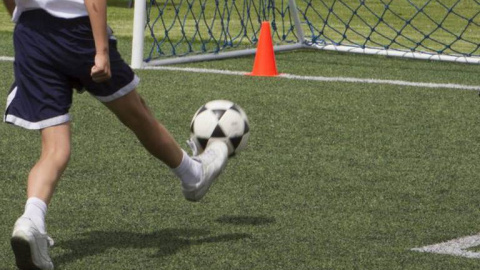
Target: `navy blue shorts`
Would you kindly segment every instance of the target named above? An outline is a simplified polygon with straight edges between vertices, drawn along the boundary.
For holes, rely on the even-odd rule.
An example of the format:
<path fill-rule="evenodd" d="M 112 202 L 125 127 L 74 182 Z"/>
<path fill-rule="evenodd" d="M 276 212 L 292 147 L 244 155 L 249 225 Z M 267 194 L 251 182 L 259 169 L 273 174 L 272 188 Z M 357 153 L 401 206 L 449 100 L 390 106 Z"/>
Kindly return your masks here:
<path fill-rule="evenodd" d="M 4 117 L 5 122 L 20 126 L 29 129 L 41 129 L 70 121 L 69 110 L 71 106 L 74 88 L 80 91 L 85 90 L 102 102 L 109 102 L 125 95 L 134 90 L 139 83 L 139 79 L 128 65 L 124 62 L 116 48 L 116 39 L 111 35 L 109 41 L 110 61 L 112 77 L 109 81 L 102 83 L 94 83 L 90 75 L 96 52 L 89 17 L 84 17 L 73 19 L 65 19 L 54 17 L 41 9 L 23 12 L 14 30 L 15 59 L 14 64 L 15 81 L 7 98 L 7 106 Z"/>

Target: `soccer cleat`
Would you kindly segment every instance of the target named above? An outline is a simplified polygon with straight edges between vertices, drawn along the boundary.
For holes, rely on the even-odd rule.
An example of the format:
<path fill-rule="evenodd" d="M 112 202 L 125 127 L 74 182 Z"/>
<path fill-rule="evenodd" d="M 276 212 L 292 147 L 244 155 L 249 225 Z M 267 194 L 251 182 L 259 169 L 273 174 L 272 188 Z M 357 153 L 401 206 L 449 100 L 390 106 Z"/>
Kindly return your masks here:
<path fill-rule="evenodd" d="M 190 201 L 198 201 L 202 199 L 205 195 L 210 187 L 218 176 L 222 171 L 227 164 L 228 154 L 228 150 L 227 145 L 223 142 L 218 141 L 210 143 L 203 153 L 197 156 L 193 157 L 193 159 L 201 163 L 202 167 L 202 174 L 201 178 L 197 183 L 193 184 L 182 183 L 182 191 L 186 199 Z"/>
<path fill-rule="evenodd" d="M 48 250 L 49 247 L 53 246 L 53 240 L 46 234 L 40 233 L 32 220 L 26 217 L 20 217 L 15 224 L 11 240 L 11 245 L 16 259 L 16 263 L 19 269 L 24 270 L 48 270 L 55 269 L 49 255 Z"/>

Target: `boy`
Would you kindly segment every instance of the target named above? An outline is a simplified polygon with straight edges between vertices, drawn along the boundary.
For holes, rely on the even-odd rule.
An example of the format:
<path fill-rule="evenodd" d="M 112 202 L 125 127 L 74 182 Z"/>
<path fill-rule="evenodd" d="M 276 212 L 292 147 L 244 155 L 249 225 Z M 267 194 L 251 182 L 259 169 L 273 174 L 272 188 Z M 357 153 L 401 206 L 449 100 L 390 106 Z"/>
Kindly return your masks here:
<path fill-rule="evenodd" d="M 49 256 L 48 248 L 53 242 L 46 234 L 45 217 L 47 207 L 53 195 L 56 185 L 68 163 L 70 155 L 70 116 L 68 112 L 72 101 L 73 88 L 86 90 L 106 105 L 124 125 L 131 129 L 148 151 L 168 166 L 180 178 L 183 194 L 187 200 L 196 201 L 200 200 L 227 163 L 227 145 L 220 142 L 209 145 L 203 154 L 192 158 L 183 151 L 164 126 L 155 119 L 136 90 L 139 80 L 130 68 L 121 58 L 116 48 L 116 42 L 106 22 L 106 0 L 7 0 L 3 0 L 16 25 L 14 35 L 15 59 L 14 65 L 15 81 L 8 96 L 4 121 L 28 129 L 40 130 L 42 145 L 40 158 L 29 173 L 27 187 L 27 200 L 24 214 L 15 222 L 11 243 L 19 269 L 53 269 L 53 264 Z"/>

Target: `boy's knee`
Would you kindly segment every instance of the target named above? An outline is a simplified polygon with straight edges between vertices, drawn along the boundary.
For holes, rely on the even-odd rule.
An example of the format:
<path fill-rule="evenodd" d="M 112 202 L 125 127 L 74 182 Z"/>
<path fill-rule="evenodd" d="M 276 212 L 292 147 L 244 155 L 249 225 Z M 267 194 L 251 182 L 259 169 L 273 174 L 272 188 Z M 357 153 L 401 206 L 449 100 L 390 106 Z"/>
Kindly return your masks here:
<path fill-rule="evenodd" d="M 42 158 L 53 162 L 58 166 L 66 166 L 70 159 L 71 153 L 70 132 L 70 128 L 68 123 L 64 125 L 55 126 L 42 130 L 42 150 L 41 154 Z"/>
<path fill-rule="evenodd" d="M 133 91 L 132 92 L 114 101 L 105 104 L 119 119 L 122 123 L 131 129 L 135 130 L 137 126 L 142 125 L 147 121 L 151 121 L 152 116 L 150 111 L 147 106 L 145 101 L 137 92 Z"/>
<path fill-rule="evenodd" d="M 58 147 L 53 147 L 46 149 L 45 148 L 42 152 L 43 159 L 44 158 L 56 164 L 56 166 L 63 167 L 67 166 L 68 162 L 70 161 L 71 155 L 71 151 L 69 146 L 65 146 L 61 147 L 56 146 Z"/>

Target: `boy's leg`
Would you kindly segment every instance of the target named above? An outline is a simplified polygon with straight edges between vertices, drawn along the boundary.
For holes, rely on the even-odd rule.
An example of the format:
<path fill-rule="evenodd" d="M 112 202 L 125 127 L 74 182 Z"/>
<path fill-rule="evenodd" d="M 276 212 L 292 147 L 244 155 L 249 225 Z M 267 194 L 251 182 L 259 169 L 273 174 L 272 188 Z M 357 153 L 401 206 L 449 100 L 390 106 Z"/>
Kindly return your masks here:
<path fill-rule="evenodd" d="M 41 130 L 42 144 L 42 149 L 40 158 L 31 170 L 28 179 L 27 198 L 35 197 L 38 198 L 45 202 L 48 205 L 51 199 L 57 184 L 68 163 L 70 156 L 70 124 L 68 122 L 63 124 L 46 128 Z"/>
<path fill-rule="evenodd" d="M 136 90 L 134 90 L 124 96 L 105 104 L 119 119 L 123 124 L 133 131 L 145 148 L 154 156 L 162 161 L 171 168 L 175 168 L 179 166 L 183 157 L 183 151 L 165 127 L 157 121 Z"/>
<path fill-rule="evenodd" d="M 177 176 L 181 179 L 183 192 L 186 199 L 192 201 L 199 201 L 206 193 L 211 185 L 226 165 L 228 157 L 226 144 L 220 143 L 207 147 L 204 153 L 193 159 L 188 156 L 180 147 L 165 127 L 157 121 L 137 92 L 138 91 L 134 90 L 129 93 L 113 101 L 104 103 L 120 120 L 124 124 L 131 129 L 149 152 L 169 166 Z"/>
<path fill-rule="evenodd" d="M 46 233 L 45 224 L 45 217 L 48 205 L 53 195 L 56 186 L 60 178 L 68 163 L 70 155 L 70 126 L 68 122 L 60 125 L 46 128 L 41 130 L 42 146 L 42 150 L 40 158 L 31 170 L 28 179 L 27 193 L 28 199 L 25 208 L 24 214 L 19 218 L 15 224 L 11 240 L 11 243 L 16 259 L 17 266 L 21 269 L 53 269 L 53 264 L 49 256 L 48 247 L 53 243 Z"/>

